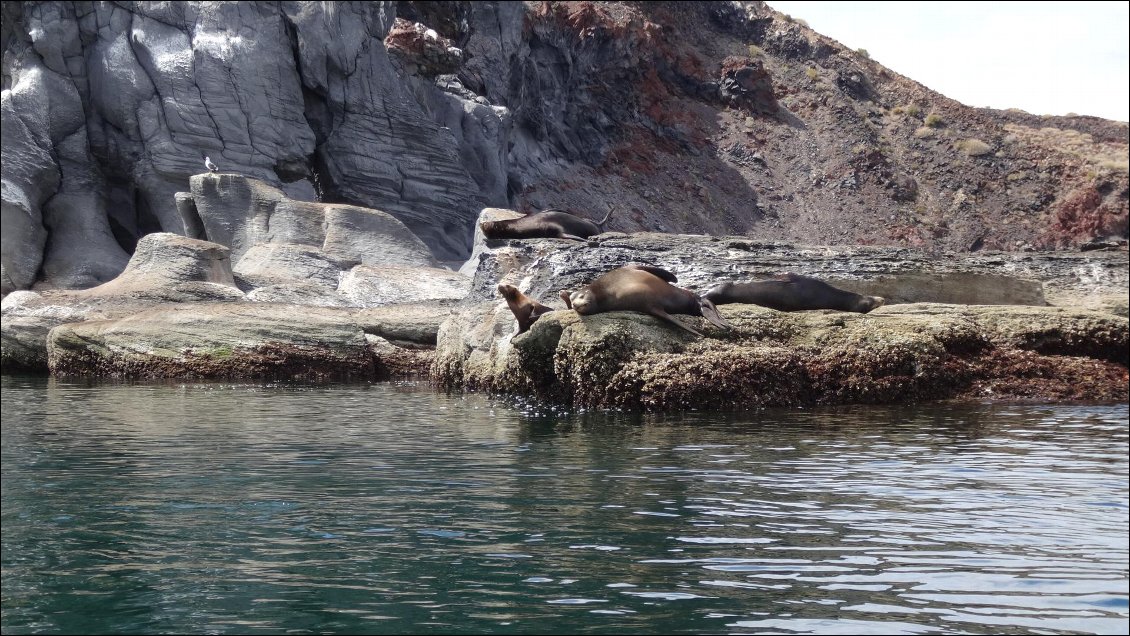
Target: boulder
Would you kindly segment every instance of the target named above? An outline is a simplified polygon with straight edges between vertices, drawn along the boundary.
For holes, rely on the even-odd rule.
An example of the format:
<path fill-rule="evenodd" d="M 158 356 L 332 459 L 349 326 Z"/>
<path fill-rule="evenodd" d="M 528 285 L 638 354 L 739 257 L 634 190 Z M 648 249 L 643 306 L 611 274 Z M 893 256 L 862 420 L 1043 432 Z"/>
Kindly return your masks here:
<path fill-rule="evenodd" d="M 1127 327 L 1125 292 L 1129 264 L 1118 253 L 972 254 L 937 256 L 902 248 L 801 246 L 730 237 L 607 233 L 581 243 L 552 240 L 490 241 L 483 245 L 469 299 L 440 327 L 433 376 L 441 386 L 514 393 L 575 407 L 669 410 L 855 403 L 893 403 L 940 399 L 1123 399 L 1127 391 Z M 762 279 L 787 271 L 813 276 L 858 293 L 885 296 L 890 303 L 866 315 L 825 310 L 787 313 L 741 303 L 719 308 L 736 329 L 726 332 L 688 315 L 677 318 L 707 335 L 701 339 L 644 314 L 623 311 L 584 317 L 564 308 L 557 291 L 578 289 L 606 271 L 631 263 L 655 264 L 677 274 L 679 286 L 703 293 L 720 282 Z M 500 282 L 515 285 L 525 294 L 557 310 L 536 321 L 528 333 L 514 336 L 514 317 L 494 289 Z"/>
<path fill-rule="evenodd" d="M 251 247 L 238 262 L 233 271 L 242 283 L 258 288 L 273 285 L 305 282 L 314 286 L 335 291 L 343 274 L 343 262 L 327 254 L 319 248 L 308 245 L 285 243 L 260 243 Z"/>
<path fill-rule="evenodd" d="M 353 314 L 355 320 L 367 334 L 378 336 L 394 344 L 408 348 L 435 348 L 440 325 L 453 313 L 456 304 L 449 301 L 432 301 L 423 303 L 402 304 L 360 309 Z"/>
<path fill-rule="evenodd" d="M 245 295 L 236 286 L 226 246 L 166 233 L 153 233 L 143 238 L 125 271 L 108 283 L 83 291 L 15 292 L 4 300 L 2 335 L 4 368 L 48 372 L 48 333 L 62 324 L 94 321 L 106 324 L 148 312 L 150 326 L 167 319 L 166 329 L 180 329 L 178 320 L 194 317 L 213 326 L 226 320 L 265 320 L 274 315 L 314 316 L 384 340 L 398 349 L 395 358 L 369 375 L 362 373 L 356 377 L 382 377 L 414 368 L 418 374 L 431 365 L 430 354 L 419 353 L 434 348 L 438 326 L 445 319 L 451 304 L 465 296 L 471 280 L 454 272 L 435 268 L 396 266 L 369 267 L 361 264 L 343 274 L 340 261 L 328 257 L 321 249 L 303 245 L 266 243 L 253 246 L 237 268 L 240 280 L 253 288 Z M 231 373 L 240 377 L 272 377 L 271 360 L 284 367 L 312 350 L 304 336 L 288 339 L 285 325 L 274 336 L 276 342 L 294 346 L 296 353 L 270 358 L 248 353 L 250 362 Z M 162 358 L 153 370 L 139 370 L 138 374 L 155 377 L 159 375 L 212 376 L 220 374 L 218 357 L 205 364 L 194 354 L 177 362 Z M 217 309 L 217 302 L 230 303 L 246 300 L 272 308 L 259 315 L 254 309 Z M 133 362 L 106 363 L 106 373 L 130 376 Z M 59 369 L 82 369 L 95 374 L 103 373 L 98 366 L 74 366 L 69 362 Z M 148 335 L 142 335 L 136 346 L 123 344 L 124 350 L 145 349 Z M 349 307 L 374 307 L 390 305 L 382 312 L 345 310 Z M 336 353 L 327 355 L 314 375 L 323 374 Z M 128 341 L 127 331 L 115 331 L 115 343 Z M 183 336 L 191 340 L 196 332 L 186 328 Z M 221 350 L 229 344 L 222 339 L 214 347 Z M 361 372 L 348 369 L 342 372 L 351 377 Z M 338 276 L 347 277 L 339 292 Z M 201 308 L 186 309 L 189 305 L 201 304 Z M 318 338 L 316 328 L 309 337 Z"/>
<path fill-rule="evenodd" d="M 298 313 L 291 306 L 257 303 L 232 304 L 180 304 L 157 307 L 112 320 L 95 320 L 61 325 L 51 330 L 47 341 L 48 363 L 51 373 L 57 376 L 80 375 L 106 377 L 151 378 L 169 377 L 319 380 L 330 379 L 363 380 L 376 378 L 373 356 L 362 330 L 351 321 L 347 313 L 308 306 Z"/>
<path fill-rule="evenodd" d="M 170 233 L 153 233 L 142 238 L 124 271 L 113 280 L 93 288 L 76 292 L 76 296 L 89 297 L 129 296 L 133 300 L 144 299 L 170 302 L 206 300 L 243 300 L 243 294 L 235 286 L 228 248 L 214 243 L 193 239 Z"/>
<path fill-rule="evenodd" d="M 292 281 L 282 283 L 270 284 L 252 289 L 246 295 L 248 301 L 256 302 L 289 304 L 297 307 L 302 306 L 345 307 L 353 306 L 351 301 L 340 294 L 336 290 L 313 282 Z"/>
<path fill-rule="evenodd" d="M 305 245 L 323 250 L 326 257 L 354 264 L 435 266 L 435 261 L 426 245 L 397 219 L 381 211 L 355 206 L 290 200 L 281 190 L 261 181 L 236 174 L 196 174 L 191 178 L 192 198 L 205 239 L 231 247 L 233 261 L 238 264 L 246 253 L 260 243 Z M 187 202 L 182 204 L 187 213 Z"/>
<path fill-rule="evenodd" d="M 47 370 L 46 338 L 50 330 L 59 324 L 84 320 L 91 312 L 91 308 L 78 303 L 56 304 L 46 301 L 40 293 L 29 291 L 14 291 L 5 297 L 0 307 L 0 367 L 5 373 L 16 372 L 30 372 L 41 373 Z"/>
<path fill-rule="evenodd" d="M 294 305 L 265 303 L 181 303 L 153 306 L 122 315 L 59 325 L 48 332 L 46 349 L 48 366 L 52 375 L 139 378 L 212 378 L 288 380 L 375 380 L 428 375 L 439 324 L 449 313 L 444 307 L 411 305 L 362 310 L 304 306 L 297 312 Z"/>

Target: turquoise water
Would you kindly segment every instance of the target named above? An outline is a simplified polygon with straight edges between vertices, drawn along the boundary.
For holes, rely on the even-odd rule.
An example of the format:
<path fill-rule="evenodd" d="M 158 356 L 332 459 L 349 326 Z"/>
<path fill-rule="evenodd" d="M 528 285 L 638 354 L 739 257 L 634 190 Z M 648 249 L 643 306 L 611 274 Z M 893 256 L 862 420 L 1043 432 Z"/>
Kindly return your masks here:
<path fill-rule="evenodd" d="M 1128 407 L 1003 405 L 772 411 L 740 416 L 693 414 L 675 417 L 539 413 L 482 395 L 450 396 L 412 385 L 295 387 L 206 384 L 114 385 L 3 377 L 2 624 L 4 633 L 822 633 L 1126 633 L 1128 612 Z"/>

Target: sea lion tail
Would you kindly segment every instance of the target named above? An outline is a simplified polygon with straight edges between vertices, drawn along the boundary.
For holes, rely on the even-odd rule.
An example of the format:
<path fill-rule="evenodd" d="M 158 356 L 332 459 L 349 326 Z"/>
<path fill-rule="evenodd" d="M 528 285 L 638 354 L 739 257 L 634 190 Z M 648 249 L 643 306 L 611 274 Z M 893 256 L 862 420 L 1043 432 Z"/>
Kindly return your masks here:
<path fill-rule="evenodd" d="M 700 310 L 702 315 L 708 322 L 720 328 L 727 329 L 733 329 L 733 325 L 724 319 L 719 312 L 714 304 L 709 300 L 703 297 L 699 297 Z"/>
<path fill-rule="evenodd" d="M 604 226 L 608 221 L 611 217 L 615 209 L 614 205 L 610 203 L 608 212 L 602 220 L 595 223 L 602 232 L 604 231 Z"/>

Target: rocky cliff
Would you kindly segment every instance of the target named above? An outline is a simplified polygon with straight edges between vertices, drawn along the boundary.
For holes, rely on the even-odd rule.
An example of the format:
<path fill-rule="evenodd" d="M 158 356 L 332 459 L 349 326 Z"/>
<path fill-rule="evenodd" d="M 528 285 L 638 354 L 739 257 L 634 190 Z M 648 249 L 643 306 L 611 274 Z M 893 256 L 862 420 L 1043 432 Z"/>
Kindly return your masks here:
<path fill-rule="evenodd" d="M 475 216 L 487 205 L 525 210 L 553 206 L 596 217 L 614 203 L 613 230 L 704 233 L 821 244 L 887 245 L 953 251 L 1049 249 L 1124 242 L 1127 234 L 1127 125 L 1088 117 L 1050 117 L 970 108 L 937 94 L 758 2 L 206 2 L 9 2 L 2 5 L 3 93 L 2 290 L 92 287 L 121 273 L 142 236 L 157 231 L 185 233 L 175 197 L 210 157 L 222 170 L 264 180 L 294 200 L 360 206 L 387 212 L 417 234 L 438 261 L 462 260 L 470 250 Z"/>

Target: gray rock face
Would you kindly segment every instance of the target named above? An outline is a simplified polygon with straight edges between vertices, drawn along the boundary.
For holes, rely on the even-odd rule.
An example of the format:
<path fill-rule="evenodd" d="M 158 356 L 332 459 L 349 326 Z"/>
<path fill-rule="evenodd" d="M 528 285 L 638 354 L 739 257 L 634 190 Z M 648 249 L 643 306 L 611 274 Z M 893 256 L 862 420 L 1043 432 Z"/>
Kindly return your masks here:
<path fill-rule="evenodd" d="M 418 78 L 390 59 L 383 42 L 395 15 L 394 3 L 220 2 L 80 5 L 48 1 L 5 12 L 3 136 L 3 293 L 30 287 L 40 275 L 44 287 L 82 288 L 108 281 L 123 269 L 138 237 L 158 230 L 204 238 L 183 222 L 175 196 L 203 166 L 206 154 L 225 172 L 238 172 L 304 198 L 320 197 L 384 210 L 405 222 L 444 260 L 462 259 L 468 253 L 473 219 L 485 203 L 505 204 L 508 112 Z"/>
<path fill-rule="evenodd" d="M 462 257 L 468 253 L 471 221 L 485 202 L 476 183 L 459 163 L 458 139 L 407 90 L 381 41 L 392 26 L 394 12 L 391 3 L 333 4 L 333 19 L 327 19 L 324 5 L 290 1 L 282 7 L 296 34 L 297 55 L 309 101 L 306 116 L 319 140 L 316 159 L 328 196 L 386 210 L 401 220 L 432 247 L 442 261 Z"/>
<path fill-rule="evenodd" d="M 67 76 L 47 66 L 33 55 L 11 56 L 5 55 L 5 76 L 11 59 L 14 84 L 3 92 L 2 112 L 3 122 L 3 292 L 30 286 L 41 267 L 51 286 L 86 287 L 108 280 L 120 272 L 128 257 L 115 241 L 106 220 L 105 202 L 98 196 L 100 187 L 89 152 L 82 105 L 75 85 Z"/>
<path fill-rule="evenodd" d="M 25 81 L 16 83 L 10 90 L 5 87 L 0 102 L 0 110 L 3 160 L 0 164 L 2 175 L 0 186 L 2 231 L 0 235 L 0 289 L 5 296 L 15 289 L 26 289 L 32 284 L 41 262 L 47 233 L 42 224 L 42 205 L 57 188 L 60 177 L 50 153 L 51 143 L 45 111 L 37 102 L 43 98 L 38 94 L 42 88 L 35 73 L 27 73 Z"/>

